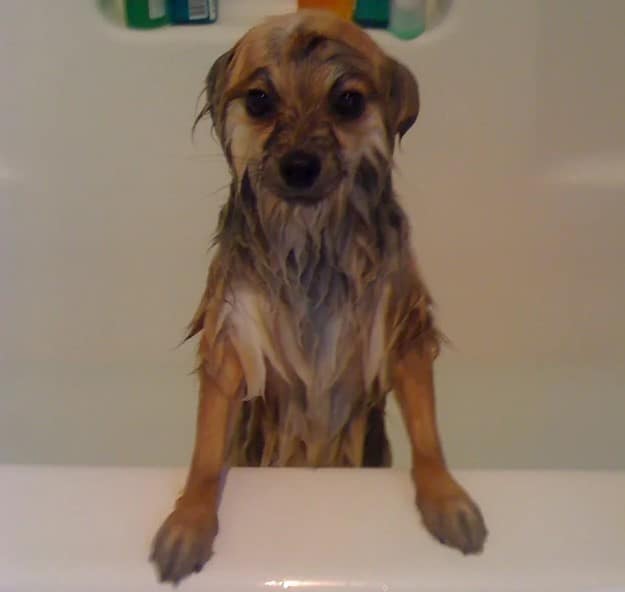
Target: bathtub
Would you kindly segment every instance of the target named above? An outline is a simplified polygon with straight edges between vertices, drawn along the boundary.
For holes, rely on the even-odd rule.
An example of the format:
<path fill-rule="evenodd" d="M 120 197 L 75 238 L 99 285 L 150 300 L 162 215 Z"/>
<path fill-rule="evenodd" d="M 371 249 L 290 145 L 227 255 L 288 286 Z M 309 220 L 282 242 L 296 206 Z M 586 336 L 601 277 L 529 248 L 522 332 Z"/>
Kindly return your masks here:
<path fill-rule="evenodd" d="M 419 526 L 407 477 L 408 444 L 395 406 L 387 414 L 396 468 L 388 471 L 233 471 L 224 501 L 222 529 L 214 564 L 184 587 L 230 591 L 286 589 L 335 590 L 554 590 L 606 592 L 625 589 L 625 488 L 625 313 L 625 73 L 625 4 L 620 0 L 452 0 L 439 21 L 417 40 L 405 43 L 381 31 L 372 34 L 386 50 L 410 66 L 420 82 L 422 113 L 397 153 L 396 187 L 410 218 L 418 261 L 436 300 L 439 323 L 452 342 L 437 365 L 439 418 L 448 458 L 464 475 L 487 513 L 492 533 L 485 555 L 466 559 L 434 544 Z M 227 170 L 207 124 L 190 133 L 203 78 L 212 62 L 263 14 L 293 10 L 295 0 L 223 0 L 219 24 L 132 32 L 116 23 L 103 0 L 31 0 L 0 5 L 0 464 L 0 590 L 147 589 L 155 586 L 146 559 L 149 539 L 182 483 L 181 468 L 189 458 L 194 429 L 195 393 L 192 347 L 176 347 L 202 292 L 209 256 L 207 249 L 228 184 Z"/>
<path fill-rule="evenodd" d="M 370 470 L 233 469 L 224 493 L 215 555 L 201 573 L 183 581 L 181 590 L 216 592 L 275 592 L 283 590 L 319 592 L 625 592 L 625 474 L 612 472 L 520 471 L 465 471 L 458 474 L 480 500 L 491 532 L 483 555 L 466 557 L 435 542 L 424 530 L 415 511 L 412 485 L 406 472 L 392 469 Z M 0 466 L 0 525 L 0 590 L 4 592 L 143 591 L 163 589 L 147 561 L 151 536 L 185 480 L 180 469 L 47 467 Z"/>

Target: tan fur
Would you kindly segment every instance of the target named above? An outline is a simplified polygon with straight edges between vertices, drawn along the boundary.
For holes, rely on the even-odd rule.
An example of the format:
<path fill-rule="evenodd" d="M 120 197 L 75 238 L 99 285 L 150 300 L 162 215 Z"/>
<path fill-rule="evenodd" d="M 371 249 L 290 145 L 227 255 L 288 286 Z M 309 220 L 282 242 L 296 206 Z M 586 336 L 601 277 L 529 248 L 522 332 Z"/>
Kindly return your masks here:
<path fill-rule="evenodd" d="M 239 427 L 239 432 L 259 430 L 265 443 L 276 442 L 273 452 L 263 451 L 261 464 L 332 466 L 350 464 L 356 455 L 344 455 L 341 448 L 352 418 L 360 417 L 388 391 L 387 367 L 389 352 L 402 340 L 436 349 L 439 340 L 430 316 L 430 299 L 417 273 L 409 248 L 407 223 L 390 187 L 391 159 L 396 135 L 413 122 L 418 110 L 418 94 L 411 74 L 384 55 L 361 29 L 322 13 L 307 12 L 270 20 L 253 29 L 217 63 L 207 80 L 208 108 L 232 169 L 234 194 L 223 211 L 213 266 L 231 270 L 228 276 L 213 275 L 192 326 L 191 335 L 206 328 L 202 310 L 217 298 L 210 295 L 228 291 L 220 316 L 245 368 L 246 398 L 282 396 L 277 405 L 257 403 L 249 421 L 263 424 Z M 293 206 L 263 184 L 265 144 L 278 124 L 287 129 L 276 141 L 277 151 L 315 141 L 330 153 L 333 149 L 325 128 L 331 127 L 341 152 L 335 159 L 343 178 L 319 206 Z M 350 88 L 371 95 L 370 105 L 358 122 L 338 125 L 327 115 L 326 100 L 334 82 L 347 73 L 352 77 Z M 278 123 L 251 120 L 241 98 L 249 87 L 268 89 L 270 84 L 282 98 Z M 379 187 L 355 187 L 357 170 L 364 158 L 374 170 Z M 242 205 L 239 201 L 246 171 L 250 176 L 255 205 Z M 334 259 L 313 274 L 314 287 L 301 278 L 309 267 L 322 264 L 321 255 Z M 233 461 L 243 464 L 253 463 L 234 442 Z M 307 55 L 307 46 L 322 35 L 324 45 Z M 406 98 L 393 96 L 402 88 L 409 88 L 414 86 Z M 409 316 L 413 334 L 400 330 Z M 244 439 L 237 444 L 244 447 L 250 443 Z"/>
<path fill-rule="evenodd" d="M 161 529 L 155 543 L 155 558 L 162 578 L 176 582 L 208 557 L 188 550 L 200 537 L 214 537 L 189 525 L 189 512 L 204 516 L 199 522 L 216 525 L 216 501 L 213 484 L 224 463 L 257 466 L 387 466 L 391 459 L 383 424 L 384 400 L 390 389 L 395 386 L 411 439 L 419 503 L 426 525 L 438 538 L 467 552 L 480 550 L 485 534 L 479 511 L 447 471 L 435 423 L 431 363 L 438 353 L 440 337 L 433 320 L 431 298 L 421 279 L 410 246 L 408 222 L 393 192 L 391 174 L 395 142 L 412 126 L 420 109 L 417 82 L 407 69 L 389 57 L 357 26 L 324 13 L 303 11 L 298 14 L 272 18 L 252 29 L 213 65 L 206 82 L 206 104 L 199 117 L 210 114 L 232 174 L 231 195 L 220 216 L 214 256 L 202 300 L 189 328 L 189 337 L 200 333 L 199 366 L 202 394 L 196 448 L 183 501 Z M 295 189 L 285 184 L 281 161 L 295 149 L 317 155 L 321 166 L 309 189 Z M 335 95 L 347 92 L 365 97 L 363 112 L 353 119 L 342 117 L 332 106 Z M 273 107 L 267 116 L 254 115 L 246 104 L 251 90 L 271 97 Z M 206 396 L 224 396 L 232 403 L 217 405 L 212 416 L 206 413 Z M 198 492 L 210 491 L 202 510 L 197 508 Z M 173 551 L 177 540 L 186 551 Z"/>

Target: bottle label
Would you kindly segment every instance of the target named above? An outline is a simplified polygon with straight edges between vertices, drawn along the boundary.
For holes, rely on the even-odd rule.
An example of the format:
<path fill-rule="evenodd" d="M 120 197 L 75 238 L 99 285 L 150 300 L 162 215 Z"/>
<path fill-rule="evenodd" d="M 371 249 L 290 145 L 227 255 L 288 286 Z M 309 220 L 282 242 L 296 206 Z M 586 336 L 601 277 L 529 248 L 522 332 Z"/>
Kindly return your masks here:
<path fill-rule="evenodd" d="M 207 19 L 209 16 L 209 8 L 210 0 L 188 0 L 188 16 L 189 20 L 196 20 Z"/>
<path fill-rule="evenodd" d="M 166 15 L 166 11 L 165 0 L 149 0 L 148 5 L 148 12 L 150 20 L 153 20 L 162 18 Z"/>

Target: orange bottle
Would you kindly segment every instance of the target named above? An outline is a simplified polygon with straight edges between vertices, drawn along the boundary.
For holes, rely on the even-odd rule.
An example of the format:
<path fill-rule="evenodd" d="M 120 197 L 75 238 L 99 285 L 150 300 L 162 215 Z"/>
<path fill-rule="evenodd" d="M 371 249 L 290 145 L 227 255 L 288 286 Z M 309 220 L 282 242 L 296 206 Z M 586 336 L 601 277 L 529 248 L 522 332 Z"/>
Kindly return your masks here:
<path fill-rule="evenodd" d="M 356 1 L 354 0 L 298 0 L 298 9 L 314 9 L 330 11 L 347 20 L 352 20 Z"/>

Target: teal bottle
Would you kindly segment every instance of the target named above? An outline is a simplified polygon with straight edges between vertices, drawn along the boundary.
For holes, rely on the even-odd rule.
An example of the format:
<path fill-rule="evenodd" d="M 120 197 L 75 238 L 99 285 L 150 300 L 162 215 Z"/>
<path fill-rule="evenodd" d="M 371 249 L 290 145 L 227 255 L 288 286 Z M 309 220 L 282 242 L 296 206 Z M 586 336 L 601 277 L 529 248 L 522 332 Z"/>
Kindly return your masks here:
<path fill-rule="evenodd" d="M 375 28 L 387 28 L 389 21 L 390 0 L 358 0 L 355 8 L 354 17 L 355 22 L 364 27 Z"/>
<path fill-rule="evenodd" d="M 416 38 L 424 32 L 426 27 L 426 0 L 391 0 L 391 5 L 389 23 L 389 29 L 397 38 L 408 40 Z"/>
<path fill-rule="evenodd" d="M 212 23 L 217 20 L 217 9 L 218 5 L 217 0 L 169 0 L 169 11 L 172 22 L 178 24 L 199 24 Z"/>

